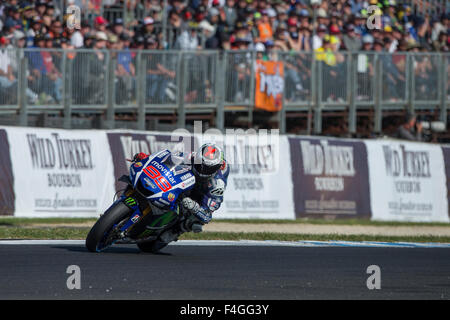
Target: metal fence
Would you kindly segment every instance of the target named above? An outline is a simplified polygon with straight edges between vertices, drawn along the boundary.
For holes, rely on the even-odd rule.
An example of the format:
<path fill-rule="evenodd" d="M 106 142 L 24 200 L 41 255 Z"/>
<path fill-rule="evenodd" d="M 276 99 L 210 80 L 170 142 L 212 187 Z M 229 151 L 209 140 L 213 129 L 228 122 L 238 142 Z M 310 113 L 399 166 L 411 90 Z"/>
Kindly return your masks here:
<path fill-rule="evenodd" d="M 60 49 L 2 49 L 0 55 L 4 71 L 0 77 L 0 114 L 18 114 L 18 125 L 28 125 L 28 115 L 43 112 L 61 112 L 64 128 L 72 127 L 72 117 L 88 112 L 94 112 L 104 115 L 103 127 L 114 128 L 117 114 L 132 112 L 138 115 L 134 128 L 146 129 L 145 114 L 171 112 L 177 115 L 177 126 L 185 127 L 186 113 L 205 112 L 215 113 L 215 125 L 220 129 L 224 129 L 225 115 L 228 110 L 247 111 L 250 125 L 255 111 L 255 67 L 257 59 L 283 62 L 284 80 L 283 105 L 278 118 L 281 132 L 285 131 L 286 113 L 294 111 L 306 111 L 312 114 L 314 133 L 322 133 L 322 111 L 344 110 L 348 112 L 348 130 L 352 133 L 356 132 L 356 115 L 359 110 L 374 110 L 374 131 L 381 132 L 383 110 L 437 110 L 441 121 L 447 122 L 447 111 L 450 101 L 450 55 L 437 53 L 407 53 L 345 52 L 329 53 L 325 56 L 310 52 L 273 52 L 267 55 L 253 51 L 190 51 L 78 50 L 64 51 Z"/>

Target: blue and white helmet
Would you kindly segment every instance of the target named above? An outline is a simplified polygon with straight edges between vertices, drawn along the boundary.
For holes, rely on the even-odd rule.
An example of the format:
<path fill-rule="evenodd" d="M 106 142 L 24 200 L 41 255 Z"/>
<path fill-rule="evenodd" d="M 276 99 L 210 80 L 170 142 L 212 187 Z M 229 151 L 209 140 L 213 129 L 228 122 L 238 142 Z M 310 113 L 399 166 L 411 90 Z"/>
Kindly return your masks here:
<path fill-rule="evenodd" d="M 191 159 L 192 165 L 192 169 L 194 174 L 202 178 L 206 178 L 213 177 L 221 168 L 224 164 L 224 154 L 221 148 L 216 145 L 212 143 L 206 143 L 201 146 L 197 152 L 193 155 Z"/>

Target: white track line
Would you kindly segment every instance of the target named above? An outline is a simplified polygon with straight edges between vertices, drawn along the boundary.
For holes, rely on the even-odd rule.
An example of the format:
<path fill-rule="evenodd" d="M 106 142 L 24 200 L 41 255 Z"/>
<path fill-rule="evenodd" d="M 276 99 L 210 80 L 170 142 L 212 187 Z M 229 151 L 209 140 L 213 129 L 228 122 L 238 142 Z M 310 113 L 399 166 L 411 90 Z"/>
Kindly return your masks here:
<path fill-rule="evenodd" d="M 181 246 L 277 246 L 300 247 L 386 247 L 409 248 L 450 248 L 450 243 L 424 243 L 402 242 L 375 242 L 331 241 L 286 241 L 264 240 L 266 241 L 248 240 L 231 241 L 225 240 L 181 240 L 170 244 L 170 245 Z M 80 245 L 85 246 L 85 240 L 0 240 L 0 245 Z"/>

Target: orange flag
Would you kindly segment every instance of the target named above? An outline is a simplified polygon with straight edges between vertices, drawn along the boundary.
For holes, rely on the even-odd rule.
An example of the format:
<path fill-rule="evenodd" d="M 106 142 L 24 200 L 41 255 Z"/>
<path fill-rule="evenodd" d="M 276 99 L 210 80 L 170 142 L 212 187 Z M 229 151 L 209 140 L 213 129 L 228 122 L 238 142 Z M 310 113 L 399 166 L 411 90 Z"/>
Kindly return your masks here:
<path fill-rule="evenodd" d="M 282 106 L 283 93 L 284 89 L 284 70 L 282 62 L 256 60 L 256 73 L 255 96 L 255 108 L 263 109 L 267 111 L 275 112 L 281 110 Z"/>

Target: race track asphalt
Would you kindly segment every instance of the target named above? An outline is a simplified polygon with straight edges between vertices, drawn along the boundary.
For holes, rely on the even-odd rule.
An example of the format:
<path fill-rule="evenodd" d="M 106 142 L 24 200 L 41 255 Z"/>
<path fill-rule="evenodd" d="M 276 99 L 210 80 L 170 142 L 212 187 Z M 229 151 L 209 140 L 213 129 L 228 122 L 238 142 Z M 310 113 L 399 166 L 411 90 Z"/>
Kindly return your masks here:
<path fill-rule="evenodd" d="M 81 243 L 75 244 L 62 243 L 41 245 L 0 245 L 0 299 L 208 299 L 281 299 L 450 299 L 450 248 L 340 247 L 300 247 L 278 246 L 222 246 L 172 245 L 164 249 L 163 253 L 155 255 L 140 252 L 135 245 L 117 245 L 100 254 L 89 253 Z M 366 283 L 369 276 L 366 269 L 371 265 L 378 265 L 381 271 L 381 289 L 368 290 Z M 69 275 L 66 271 L 69 265 L 79 265 L 81 289 L 68 290 L 66 283 Z"/>

